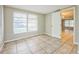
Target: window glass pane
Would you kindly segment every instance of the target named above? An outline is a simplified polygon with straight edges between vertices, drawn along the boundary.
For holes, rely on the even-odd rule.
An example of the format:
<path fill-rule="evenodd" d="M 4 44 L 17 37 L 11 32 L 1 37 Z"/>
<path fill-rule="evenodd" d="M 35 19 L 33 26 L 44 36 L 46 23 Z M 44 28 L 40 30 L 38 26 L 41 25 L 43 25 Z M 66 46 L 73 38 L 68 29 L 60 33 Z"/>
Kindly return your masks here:
<path fill-rule="evenodd" d="M 14 29 L 14 32 L 15 34 L 22 33 L 26 32 L 26 29 L 22 28 L 18 28 Z"/>
<path fill-rule="evenodd" d="M 70 20 L 65 20 L 65 26 L 68 27 L 70 26 L 69 21 Z"/>
<path fill-rule="evenodd" d="M 73 27 L 74 25 L 74 20 L 65 20 L 65 26 L 68 27 Z"/>
<path fill-rule="evenodd" d="M 27 23 L 26 14 L 16 13 L 12 14 L 14 15 L 13 18 L 13 26 L 14 34 L 22 33 L 27 32 Z"/>
<path fill-rule="evenodd" d="M 37 16 L 33 15 L 29 15 L 28 22 L 28 32 L 35 31 L 37 31 L 37 23 L 38 21 Z"/>
<path fill-rule="evenodd" d="M 70 20 L 70 26 L 73 27 L 74 27 L 74 20 Z"/>

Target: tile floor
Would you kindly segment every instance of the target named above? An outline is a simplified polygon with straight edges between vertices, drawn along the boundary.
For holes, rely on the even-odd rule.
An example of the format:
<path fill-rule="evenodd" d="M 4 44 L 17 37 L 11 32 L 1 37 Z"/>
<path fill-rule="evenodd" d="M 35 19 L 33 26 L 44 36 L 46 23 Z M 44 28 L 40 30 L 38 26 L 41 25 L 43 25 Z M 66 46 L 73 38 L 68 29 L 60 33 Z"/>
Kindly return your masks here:
<path fill-rule="evenodd" d="M 53 53 L 57 54 L 60 53 L 58 54 L 62 53 L 67 54 L 65 53 L 69 54 L 72 50 L 72 46 L 68 44 L 61 45 L 60 42 L 61 41 L 55 38 L 52 38 L 46 35 L 41 35 L 39 36 L 38 36 L 26 39 L 22 39 L 17 41 L 6 43 L 4 47 L 3 54 L 53 54 Z M 75 53 L 74 51 L 73 53 Z"/>

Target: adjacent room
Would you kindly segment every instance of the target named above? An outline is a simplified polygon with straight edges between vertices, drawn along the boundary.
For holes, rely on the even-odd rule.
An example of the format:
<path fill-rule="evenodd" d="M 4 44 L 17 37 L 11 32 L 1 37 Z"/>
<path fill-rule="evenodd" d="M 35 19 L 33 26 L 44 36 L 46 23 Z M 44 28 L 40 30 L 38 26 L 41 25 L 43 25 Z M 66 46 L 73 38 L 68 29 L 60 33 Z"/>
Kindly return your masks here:
<path fill-rule="evenodd" d="M 78 26 L 79 24 L 79 6 L 67 5 L 0 5 L 0 53 L 3 54 L 75 54 L 79 53 L 79 41 L 78 37 L 79 38 L 78 34 L 79 30 Z"/>

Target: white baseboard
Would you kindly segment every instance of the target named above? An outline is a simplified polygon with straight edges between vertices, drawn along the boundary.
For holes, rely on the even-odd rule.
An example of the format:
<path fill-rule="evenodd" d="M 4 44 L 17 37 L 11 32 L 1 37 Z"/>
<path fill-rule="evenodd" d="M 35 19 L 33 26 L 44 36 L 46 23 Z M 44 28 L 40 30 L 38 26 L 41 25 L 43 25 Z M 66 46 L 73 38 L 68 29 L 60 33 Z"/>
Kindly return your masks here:
<path fill-rule="evenodd" d="M 44 34 L 50 36 L 52 36 L 50 34 L 46 33 Z"/>
<path fill-rule="evenodd" d="M 4 41 L 4 43 L 6 43 L 18 40 L 25 38 L 27 39 L 35 36 L 41 35 L 43 34 L 35 34 L 37 35 L 33 35 L 28 37 L 23 36 L 25 37 L 16 38 L 11 40 Z"/>
<path fill-rule="evenodd" d="M 76 42 L 72 42 L 77 45 L 79 44 Z"/>
<path fill-rule="evenodd" d="M 44 35 L 49 35 L 47 36 L 54 38 L 59 39 L 61 38 L 54 37 L 47 33 Z"/>

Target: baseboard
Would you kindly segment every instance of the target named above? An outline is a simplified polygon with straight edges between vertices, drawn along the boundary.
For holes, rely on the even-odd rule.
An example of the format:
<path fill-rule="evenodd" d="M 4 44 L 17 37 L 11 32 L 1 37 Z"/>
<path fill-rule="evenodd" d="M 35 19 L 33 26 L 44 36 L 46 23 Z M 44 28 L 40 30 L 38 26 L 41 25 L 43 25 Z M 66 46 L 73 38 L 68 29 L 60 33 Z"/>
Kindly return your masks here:
<path fill-rule="evenodd" d="M 44 34 L 38 34 L 31 36 L 27 37 L 23 36 L 25 37 L 16 38 L 11 40 L 4 41 L 4 43 L 6 43 L 18 40 L 23 39 L 25 39 L 26 37 L 26 39 L 37 36 L 42 35 L 46 35 L 53 38 L 59 39 L 60 38 L 53 37 L 50 35 L 46 33 L 42 33 Z"/>
<path fill-rule="evenodd" d="M 72 42 L 77 45 L 79 44 L 76 42 Z"/>
<path fill-rule="evenodd" d="M 59 39 L 59 38 L 51 36 L 51 35 L 46 33 L 45 35 L 46 35 L 53 38 Z"/>
<path fill-rule="evenodd" d="M 44 34 L 50 36 L 52 36 L 50 34 L 46 33 Z"/>
<path fill-rule="evenodd" d="M 26 38 L 26 39 L 37 36 L 42 35 L 44 34 L 35 34 L 37 35 L 33 35 L 28 37 L 23 36 L 25 37 L 22 37 L 10 40 L 4 41 L 4 43 L 6 43 L 18 40 Z"/>

